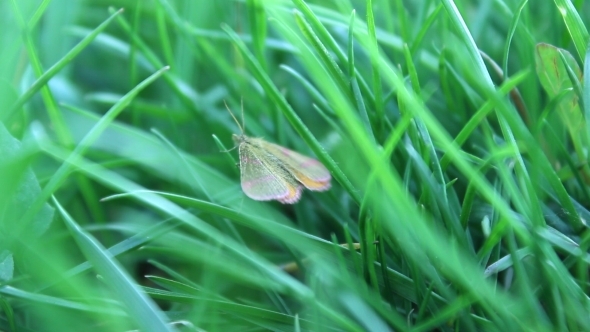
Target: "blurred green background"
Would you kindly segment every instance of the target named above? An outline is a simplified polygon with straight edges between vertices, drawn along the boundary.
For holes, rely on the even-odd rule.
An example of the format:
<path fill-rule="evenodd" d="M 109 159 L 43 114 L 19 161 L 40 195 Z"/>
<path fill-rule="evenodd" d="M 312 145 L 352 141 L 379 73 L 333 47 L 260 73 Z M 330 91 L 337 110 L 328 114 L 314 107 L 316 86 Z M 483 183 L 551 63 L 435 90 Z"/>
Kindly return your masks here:
<path fill-rule="evenodd" d="M 588 289 L 590 178 L 588 159 L 590 100 L 588 53 L 590 5 L 582 0 L 525 1 L 422 0 L 313 1 L 137 0 L 122 1 L 0 0 L 0 331 L 266 331 L 475 331 L 581 331 L 590 326 Z M 246 133 L 319 159 L 332 173 L 332 190 L 325 192 L 304 191 L 301 201 L 293 205 L 253 201 L 242 193 L 232 134 L 240 130 L 227 111 L 224 101 L 240 119 L 242 102 Z"/>

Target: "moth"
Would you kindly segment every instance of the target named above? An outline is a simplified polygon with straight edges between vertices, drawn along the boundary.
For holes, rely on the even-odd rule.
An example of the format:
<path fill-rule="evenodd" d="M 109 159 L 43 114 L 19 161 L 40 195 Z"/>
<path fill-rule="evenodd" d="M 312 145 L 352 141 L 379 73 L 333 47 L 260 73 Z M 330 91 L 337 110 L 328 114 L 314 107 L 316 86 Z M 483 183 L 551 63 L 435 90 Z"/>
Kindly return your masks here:
<path fill-rule="evenodd" d="M 233 134 L 232 139 L 236 143 L 239 153 L 239 165 L 241 176 L 241 186 L 244 193 L 252 199 L 262 201 L 276 200 L 284 204 L 293 204 L 299 201 L 304 187 L 314 191 L 327 191 L 331 186 L 331 176 L 329 171 L 318 161 L 281 146 L 268 142 L 261 138 L 251 138 L 244 134 L 245 126 L 241 126 L 231 111 L 227 108 L 242 134 Z M 242 124 L 243 120 L 243 106 L 242 108 Z"/>

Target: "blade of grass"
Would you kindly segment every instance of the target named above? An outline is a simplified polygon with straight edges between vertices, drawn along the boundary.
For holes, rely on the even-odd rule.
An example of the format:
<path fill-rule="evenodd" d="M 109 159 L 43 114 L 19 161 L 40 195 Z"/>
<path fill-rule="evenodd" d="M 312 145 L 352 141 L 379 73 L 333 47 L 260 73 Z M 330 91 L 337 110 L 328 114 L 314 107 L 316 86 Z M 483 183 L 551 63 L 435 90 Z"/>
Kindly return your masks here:
<path fill-rule="evenodd" d="M 439 4 L 423 23 L 421 28 L 414 39 L 411 41 L 410 50 L 411 54 L 415 56 L 419 47 L 424 39 L 424 37 L 430 28 L 437 18 L 443 7 L 442 3 Z"/>
<path fill-rule="evenodd" d="M 308 80 L 301 74 L 293 68 L 286 65 L 280 65 L 280 68 L 290 74 L 299 81 L 300 81 L 303 87 L 311 94 L 314 101 L 320 105 L 324 109 L 329 109 L 329 105 L 325 99 L 318 90 L 314 87 L 312 83 Z"/>
<path fill-rule="evenodd" d="M 38 5 L 37 9 L 33 15 L 29 20 L 27 26 L 29 30 L 33 30 L 43 15 L 46 11 L 47 8 L 51 2 L 51 0 L 44 0 Z"/>
<path fill-rule="evenodd" d="M 299 12 L 294 12 L 294 15 L 296 22 L 303 34 L 316 51 L 317 54 L 324 64 L 326 69 L 330 74 L 332 78 L 338 85 L 342 92 L 348 94 L 349 90 L 348 82 L 346 80 L 343 72 L 330 53 L 316 34 L 311 26 Z"/>
<path fill-rule="evenodd" d="M 568 31 L 580 58 L 583 59 L 585 55 L 587 46 L 590 39 L 590 37 L 582 19 L 570 0 L 553 0 L 564 21 L 564 23 Z"/>
<path fill-rule="evenodd" d="M 494 110 L 496 103 L 492 100 L 487 100 L 480 108 L 469 120 L 465 126 L 461 130 L 454 140 L 454 143 L 461 147 L 473 133 L 483 120 Z M 509 78 L 500 86 L 499 91 L 502 95 L 506 95 L 519 84 L 525 80 L 530 73 L 528 70 L 517 74 Z M 446 152 L 441 159 L 440 163 L 443 170 L 447 169 L 451 162 L 450 157 Z"/>
<path fill-rule="evenodd" d="M 99 34 L 106 29 L 115 17 L 122 13 L 124 9 L 119 9 L 84 38 L 62 58 L 39 77 L 25 93 L 21 96 L 18 99 L 10 109 L 4 114 L 0 120 L 7 121 L 37 92 L 46 85 L 48 81 L 58 73 L 84 50 L 95 38 Z"/>
<path fill-rule="evenodd" d="M 84 254 L 94 267 L 105 279 L 106 283 L 112 288 L 113 292 L 126 307 L 131 319 L 144 331 L 173 331 L 166 322 L 168 320 L 152 299 L 149 298 L 135 283 L 123 268 L 97 240 L 85 231 L 74 221 L 57 200 L 53 197 L 53 202 L 60 213 L 65 223 Z"/>
<path fill-rule="evenodd" d="M 353 98 L 356 103 L 358 111 L 363 122 L 365 128 L 369 134 L 369 135 L 374 141 L 375 136 L 371 123 L 369 115 L 365 106 L 365 102 L 360 90 L 355 69 L 354 46 L 354 24 L 356 13 L 354 10 L 351 15 L 349 23 L 348 46 L 348 59 L 349 69 L 348 67 L 349 78 L 352 90 Z"/>
<path fill-rule="evenodd" d="M 515 33 L 519 23 L 521 14 L 529 0 L 522 0 L 512 20 L 512 22 L 504 48 L 503 56 L 502 69 L 504 75 L 504 79 L 509 76 L 508 71 L 508 59 L 509 55 L 510 47 L 514 34 Z"/>
<path fill-rule="evenodd" d="M 383 102 L 383 88 L 381 82 L 381 76 L 377 59 L 379 58 L 379 46 L 377 41 L 374 16 L 373 11 L 373 5 L 372 0 L 367 0 L 366 8 L 367 14 L 367 26 L 369 34 L 369 49 L 368 47 L 372 68 L 373 92 L 375 96 L 375 122 L 374 126 L 377 139 L 380 143 L 382 141 L 384 133 L 385 114 Z"/>
<path fill-rule="evenodd" d="M 173 91 L 175 96 L 181 101 L 183 105 L 197 115 L 199 112 L 195 102 L 189 97 L 197 95 L 195 91 L 189 90 L 188 86 L 170 72 L 162 77 Z M 146 58 L 153 67 L 154 68 L 161 68 L 165 65 L 160 61 L 158 57 L 142 39 L 136 34 L 134 32 L 130 24 L 126 21 L 124 17 L 117 17 L 117 22 L 130 37 L 132 41 Z"/>
<path fill-rule="evenodd" d="M 108 248 L 108 254 L 113 257 L 117 256 L 130 251 L 135 248 L 137 248 L 153 240 L 179 226 L 179 222 L 170 218 L 147 228 L 120 242 Z M 84 262 L 70 269 L 63 274 L 64 278 L 52 281 L 53 282 L 41 285 L 35 290 L 38 292 L 42 291 L 62 281 L 66 278 L 70 278 L 80 274 L 92 268 L 91 262 Z"/>
<path fill-rule="evenodd" d="M 583 107 L 583 111 L 586 124 L 586 132 L 587 132 L 586 136 L 590 138 L 590 44 L 588 44 L 588 48 L 586 49 L 586 53 L 584 59 L 583 76 L 582 97 L 583 102 L 584 100 Z M 589 160 L 588 155 L 586 160 Z"/>
<path fill-rule="evenodd" d="M 264 55 L 265 45 L 265 41 L 267 33 L 267 25 L 264 7 L 261 0 L 247 0 L 247 12 L 250 24 L 250 29 L 253 43 L 254 53 L 262 68 L 266 68 L 266 59 Z"/>
<path fill-rule="evenodd" d="M 312 30 L 317 34 L 319 38 L 327 47 L 331 51 L 335 54 L 341 64 L 349 62 L 345 54 L 325 27 L 304 0 L 292 0 L 295 5 L 314 29 Z M 368 105 L 374 105 L 375 101 L 374 96 L 371 90 L 358 71 L 355 75 L 359 81 L 359 86 L 362 93 L 368 100 Z M 356 67 L 354 71 L 357 71 Z"/>
<path fill-rule="evenodd" d="M 56 297 L 40 294 L 33 293 L 17 288 L 10 286 L 2 286 L 0 289 L 0 293 L 5 296 L 15 298 L 32 303 L 43 303 L 70 309 L 91 312 L 99 312 L 111 315 L 124 316 L 125 312 L 114 307 L 107 308 L 99 306 L 89 305 Z"/>
<path fill-rule="evenodd" d="M 147 78 L 131 90 L 112 107 L 107 112 L 90 132 L 88 132 L 84 138 L 76 147 L 67 159 L 53 175 L 48 183 L 44 187 L 42 192 L 23 217 L 20 224 L 16 227 L 18 231 L 31 220 L 38 210 L 47 200 L 60 186 L 65 180 L 71 169 L 71 164 L 80 158 L 91 145 L 114 120 L 129 104 L 138 93 L 149 85 L 170 68 L 164 67 Z"/>

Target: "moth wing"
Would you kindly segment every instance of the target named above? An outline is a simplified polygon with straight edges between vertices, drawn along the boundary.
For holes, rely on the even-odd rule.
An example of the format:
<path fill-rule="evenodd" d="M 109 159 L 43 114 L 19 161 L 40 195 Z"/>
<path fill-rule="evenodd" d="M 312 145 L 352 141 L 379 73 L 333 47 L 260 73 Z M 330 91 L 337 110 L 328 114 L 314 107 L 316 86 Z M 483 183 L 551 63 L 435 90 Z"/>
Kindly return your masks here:
<path fill-rule="evenodd" d="M 246 143 L 242 143 L 239 147 L 241 182 L 242 189 L 247 196 L 255 200 L 259 200 L 263 201 L 270 200 L 277 200 L 283 203 L 293 204 L 298 201 L 301 195 L 302 188 L 294 181 L 287 181 L 292 178 L 290 174 L 281 174 L 286 172 L 281 167 L 274 167 L 268 163 L 261 160 L 258 154 L 265 153 L 257 148 Z"/>
<path fill-rule="evenodd" d="M 311 190 L 320 191 L 328 190 L 331 186 L 330 182 L 331 178 L 330 173 L 323 164 L 315 159 L 302 155 L 294 151 L 272 143 L 264 142 L 265 148 L 278 158 L 286 167 L 293 176 L 307 188 Z"/>

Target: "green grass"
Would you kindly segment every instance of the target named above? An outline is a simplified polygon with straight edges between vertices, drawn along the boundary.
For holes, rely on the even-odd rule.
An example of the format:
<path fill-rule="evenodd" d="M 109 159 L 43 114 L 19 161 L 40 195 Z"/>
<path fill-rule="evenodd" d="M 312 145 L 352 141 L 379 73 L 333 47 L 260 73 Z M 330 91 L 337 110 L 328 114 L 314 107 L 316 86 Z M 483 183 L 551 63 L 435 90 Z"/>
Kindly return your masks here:
<path fill-rule="evenodd" d="M 582 0 L 526 1 L 383 1 L 267 1 L 122 0 L 118 1 L 0 0 L 0 330 L 5 331 L 259 331 L 475 331 L 582 331 L 590 326 L 589 275 L 590 141 L 589 34 L 590 6 Z M 296 205 L 252 201 L 240 191 L 237 154 L 230 136 L 240 130 L 225 109 L 224 100 L 237 115 L 243 98 L 246 135 L 259 137 L 318 158 L 331 172 L 333 189 L 322 193 L 306 191 Z"/>

